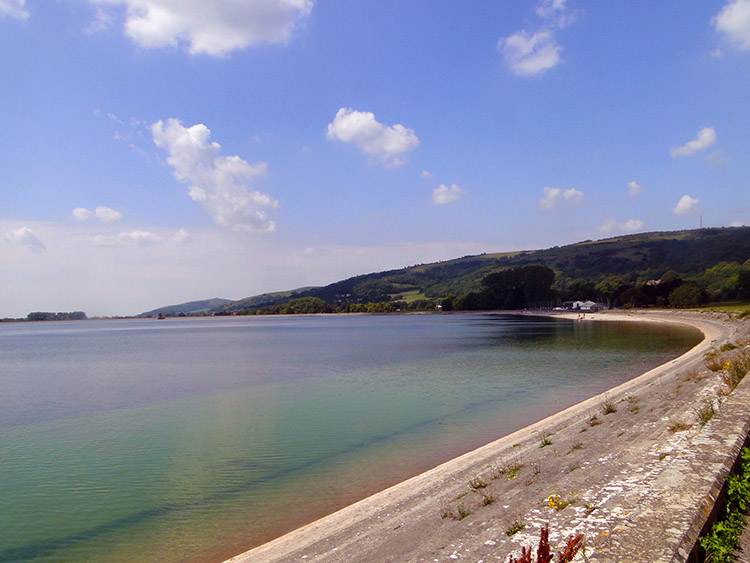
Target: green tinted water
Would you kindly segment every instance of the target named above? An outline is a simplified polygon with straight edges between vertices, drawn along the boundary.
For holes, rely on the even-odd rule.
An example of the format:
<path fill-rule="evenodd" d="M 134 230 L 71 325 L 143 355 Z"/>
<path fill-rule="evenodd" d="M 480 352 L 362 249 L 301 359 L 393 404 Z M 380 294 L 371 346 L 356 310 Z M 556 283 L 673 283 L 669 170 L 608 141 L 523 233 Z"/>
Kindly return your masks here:
<path fill-rule="evenodd" d="M 230 556 L 633 377 L 686 351 L 700 339 L 697 331 L 627 323 L 573 323 L 554 319 L 469 315 L 424 316 L 261 318 L 149 321 L 105 321 L 0 325 L 0 450 L 2 470 L 0 489 L 0 560 L 212 561 Z"/>

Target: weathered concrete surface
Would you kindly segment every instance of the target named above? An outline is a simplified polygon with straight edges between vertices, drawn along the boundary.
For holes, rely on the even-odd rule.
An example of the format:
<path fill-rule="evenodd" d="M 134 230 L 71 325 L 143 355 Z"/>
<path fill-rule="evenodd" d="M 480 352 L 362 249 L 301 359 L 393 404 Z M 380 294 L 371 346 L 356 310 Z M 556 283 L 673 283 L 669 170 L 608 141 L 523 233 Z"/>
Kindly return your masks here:
<path fill-rule="evenodd" d="M 572 533 L 585 533 L 586 549 L 576 560 L 604 562 L 662 562 L 685 561 L 750 428 L 750 380 L 743 381 L 729 397 L 722 390 L 720 375 L 705 369 L 703 352 L 728 341 L 740 342 L 750 339 L 749 323 L 729 320 L 724 314 L 629 314 L 626 319 L 689 323 L 705 332 L 706 339 L 687 354 L 618 387 L 388 489 L 271 542 L 231 559 L 231 563 L 270 561 L 507 561 L 510 553 L 518 554 L 522 545 L 537 545 L 539 528 L 549 522 L 551 543 L 556 546 Z M 695 411 L 708 401 L 717 408 L 717 414 L 704 427 L 699 424 Z M 487 486 L 471 490 L 469 482 L 479 477 Z M 509 537 L 506 533 L 516 524 L 524 529 Z M 616 411 L 604 415 L 604 403 L 616 407 Z M 560 503 L 554 495 L 571 504 L 559 511 Z M 598 313 L 594 320 L 615 318 Z M 541 448 L 545 436 L 552 443 Z M 689 428 L 678 430 L 678 421 Z"/>

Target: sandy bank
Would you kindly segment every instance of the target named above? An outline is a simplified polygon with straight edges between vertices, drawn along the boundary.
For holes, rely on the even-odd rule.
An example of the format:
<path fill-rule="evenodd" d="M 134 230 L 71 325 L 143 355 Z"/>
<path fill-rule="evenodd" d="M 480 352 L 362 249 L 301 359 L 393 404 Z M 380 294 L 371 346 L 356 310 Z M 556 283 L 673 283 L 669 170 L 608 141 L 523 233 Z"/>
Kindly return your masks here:
<path fill-rule="evenodd" d="M 720 376 L 706 369 L 702 357 L 710 347 L 750 338 L 748 322 L 729 321 L 726 315 L 659 312 L 615 314 L 607 312 L 586 315 L 586 321 L 623 320 L 684 323 L 699 328 L 707 338 L 683 356 L 619 386 L 392 487 L 268 543 L 231 559 L 231 563 L 269 561 L 505 561 L 523 545 L 536 544 L 539 527 L 548 522 L 553 546 L 572 533 L 585 533 L 588 561 L 683 561 L 723 479 L 722 474 L 747 434 L 749 417 L 745 407 L 750 399 L 750 381 L 743 382 L 729 398 L 720 394 Z M 718 412 L 706 426 L 699 425 L 695 411 L 708 400 L 717 406 Z M 570 504 L 562 510 L 554 494 Z M 687 429 L 673 431 L 678 421 Z M 523 528 L 512 536 L 506 534 L 514 528 Z M 487 485 L 472 489 L 479 479 Z"/>

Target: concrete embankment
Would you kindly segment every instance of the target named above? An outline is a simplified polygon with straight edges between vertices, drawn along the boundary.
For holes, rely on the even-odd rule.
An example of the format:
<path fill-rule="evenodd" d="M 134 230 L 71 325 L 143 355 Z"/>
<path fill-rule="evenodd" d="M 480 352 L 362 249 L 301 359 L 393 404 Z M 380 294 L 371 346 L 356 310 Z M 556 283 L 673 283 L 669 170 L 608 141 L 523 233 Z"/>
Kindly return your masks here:
<path fill-rule="evenodd" d="M 750 430 L 750 380 L 746 379 L 729 395 L 718 372 L 707 370 L 703 353 L 727 342 L 747 342 L 750 337 L 750 322 L 732 320 L 722 314 L 639 313 L 626 315 L 598 314 L 586 321 L 629 320 L 685 323 L 701 329 L 707 338 L 688 353 L 635 379 L 361 501 L 273 541 L 230 559 L 231 563 L 269 561 L 505 561 L 522 546 L 536 545 L 542 525 L 549 524 L 551 545 L 558 546 L 571 534 L 585 534 L 585 560 L 601 562 L 686 562 L 699 532 L 707 521 L 726 476 Z M 717 413 L 704 425 L 699 411 L 710 403 Z"/>

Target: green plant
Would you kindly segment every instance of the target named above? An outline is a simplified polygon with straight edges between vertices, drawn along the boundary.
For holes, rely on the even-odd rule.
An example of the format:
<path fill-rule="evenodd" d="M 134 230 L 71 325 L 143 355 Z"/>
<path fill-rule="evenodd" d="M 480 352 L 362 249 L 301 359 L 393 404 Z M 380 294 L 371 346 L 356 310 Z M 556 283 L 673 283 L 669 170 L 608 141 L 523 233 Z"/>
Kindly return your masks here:
<path fill-rule="evenodd" d="M 697 540 L 704 553 L 706 563 L 729 563 L 734 561 L 734 552 L 739 546 L 739 538 L 746 524 L 746 519 L 744 515 L 750 505 L 750 449 L 744 447 L 740 454 L 740 458 L 736 473 L 727 477 L 726 501 L 716 521 L 705 535 Z"/>
<path fill-rule="evenodd" d="M 471 514 L 471 510 L 467 509 L 463 504 L 459 504 L 457 507 L 457 513 L 458 511 L 457 520 L 461 520 L 467 517 Z"/>
<path fill-rule="evenodd" d="M 680 419 L 672 419 L 668 427 L 669 431 L 675 433 L 675 432 L 684 431 L 690 428 L 691 425 L 684 421 Z"/>
<path fill-rule="evenodd" d="M 483 493 L 482 496 L 482 501 L 484 506 L 486 506 L 490 505 L 496 501 L 495 496 L 490 493 Z"/>
<path fill-rule="evenodd" d="M 734 390 L 750 369 L 750 351 L 744 349 L 744 351 L 734 356 L 727 364 L 725 370 L 722 374 L 722 378 L 724 382 L 730 389 Z"/>
<path fill-rule="evenodd" d="M 712 402 L 706 399 L 695 411 L 696 416 L 701 426 L 705 426 L 711 419 L 715 413 L 715 409 Z"/>
<path fill-rule="evenodd" d="M 568 454 L 573 453 L 571 452 L 575 451 L 579 450 L 583 448 L 583 443 L 581 442 L 577 442 L 571 446 L 567 453 Z"/>
<path fill-rule="evenodd" d="M 515 520 L 509 524 L 505 531 L 506 535 L 510 537 L 514 535 L 520 531 L 524 530 L 526 527 L 525 523 L 519 520 Z"/>
<path fill-rule="evenodd" d="M 607 395 L 603 401 L 602 400 L 601 406 L 601 410 L 602 414 L 606 415 L 611 414 L 617 412 L 617 407 L 614 401 Z"/>
<path fill-rule="evenodd" d="M 487 483 L 482 479 L 478 477 L 474 477 L 474 478 L 468 481 L 469 485 L 472 490 L 475 490 L 487 487 Z"/>
<path fill-rule="evenodd" d="M 546 500 L 547 505 L 552 508 L 556 511 L 560 511 L 573 504 L 576 502 L 576 497 L 577 493 L 573 492 L 569 492 L 567 496 L 563 496 L 556 494 L 553 489 L 551 496 L 550 494 Z"/>
<path fill-rule="evenodd" d="M 540 448 L 542 448 L 552 444 L 552 442 L 550 438 L 551 435 L 545 432 L 546 433 L 542 433 L 542 437 L 540 445 Z"/>

